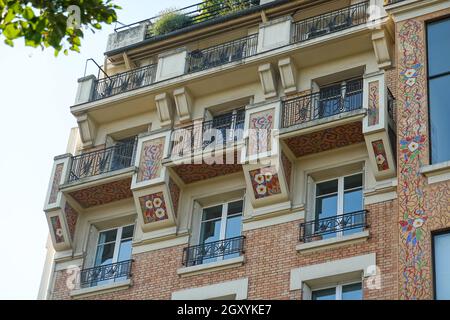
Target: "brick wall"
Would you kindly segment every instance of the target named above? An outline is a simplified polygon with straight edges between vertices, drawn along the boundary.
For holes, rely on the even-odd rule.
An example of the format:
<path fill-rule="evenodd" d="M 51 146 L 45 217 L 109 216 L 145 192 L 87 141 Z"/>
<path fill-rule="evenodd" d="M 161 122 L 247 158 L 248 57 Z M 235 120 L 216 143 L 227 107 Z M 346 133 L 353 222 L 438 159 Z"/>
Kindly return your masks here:
<path fill-rule="evenodd" d="M 305 253 L 297 253 L 296 246 L 298 244 L 299 222 L 291 222 L 245 232 L 245 264 L 239 267 L 187 277 L 181 277 L 177 275 L 176 270 L 181 267 L 183 245 L 135 255 L 133 267 L 133 286 L 129 289 L 89 297 L 89 299 L 171 299 L 171 293 L 182 289 L 198 287 L 246 277 L 249 277 L 248 299 L 300 299 L 301 292 L 290 292 L 290 271 L 294 268 L 375 252 L 377 256 L 377 264 L 381 270 L 381 290 L 364 290 L 365 299 L 395 299 L 397 295 L 397 286 L 396 246 L 397 238 L 396 229 L 397 205 L 395 200 L 366 207 L 370 212 L 368 218 L 370 237 L 368 241 L 336 248 L 332 248 L 317 252 Z M 67 276 L 65 271 L 57 272 L 53 299 L 66 299 L 70 298 L 65 284 Z"/>

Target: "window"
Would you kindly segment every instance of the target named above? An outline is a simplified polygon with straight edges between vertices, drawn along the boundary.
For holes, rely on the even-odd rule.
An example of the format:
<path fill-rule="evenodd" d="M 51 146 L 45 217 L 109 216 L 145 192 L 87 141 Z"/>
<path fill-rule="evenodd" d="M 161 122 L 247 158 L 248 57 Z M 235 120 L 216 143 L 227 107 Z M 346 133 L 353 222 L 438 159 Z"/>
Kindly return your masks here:
<path fill-rule="evenodd" d="M 433 237 L 434 276 L 435 290 L 435 299 L 440 300 L 450 300 L 450 230 L 449 232 L 436 234 Z"/>
<path fill-rule="evenodd" d="M 137 139 L 138 138 L 134 137 L 129 138 L 117 141 L 113 149 L 112 159 L 111 166 L 111 170 L 118 170 L 126 168 L 132 165 L 132 161 L 135 145 Z"/>
<path fill-rule="evenodd" d="M 319 234 L 321 238 L 327 238 L 345 235 L 353 233 L 357 231 L 361 231 L 364 223 L 365 217 L 363 210 L 363 175 L 361 173 L 322 182 L 316 184 L 315 193 L 315 217 L 313 233 Z"/>
<path fill-rule="evenodd" d="M 353 110 L 360 109 L 362 106 L 362 79 L 357 79 L 355 80 L 349 80 L 339 83 L 330 85 L 320 88 L 319 99 L 318 118 L 326 117 Z"/>
<path fill-rule="evenodd" d="M 311 299 L 314 300 L 363 300 L 362 285 L 361 281 L 356 283 L 344 284 L 340 284 L 336 286 L 312 291 Z"/>
<path fill-rule="evenodd" d="M 212 120 L 204 123 L 203 131 L 214 129 L 215 131 L 210 133 L 215 136 L 210 137 L 208 136 L 203 138 L 204 140 L 204 147 L 205 147 L 213 143 L 220 146 L 227 143 L 241 140 L 243 132 L 244 127 L 245 113 L 245 109 L 238 109 L 227 113 L 214 116 Z"/>
<path fill-rule="evenodd" d="M 448 148 L 448 141 L 450 138 L 450 127 L 448 124 L 450 117 L 448 106 L 450 99 L 450 59 L 447 59 L 450 55 L 450 18 L 437 21 L 428 24 L 427 28 L 428 70 L 429 102 L 430 124 L 431 158 L 431 163 L 434 164 L 450 160 L 450 148 Z"/>

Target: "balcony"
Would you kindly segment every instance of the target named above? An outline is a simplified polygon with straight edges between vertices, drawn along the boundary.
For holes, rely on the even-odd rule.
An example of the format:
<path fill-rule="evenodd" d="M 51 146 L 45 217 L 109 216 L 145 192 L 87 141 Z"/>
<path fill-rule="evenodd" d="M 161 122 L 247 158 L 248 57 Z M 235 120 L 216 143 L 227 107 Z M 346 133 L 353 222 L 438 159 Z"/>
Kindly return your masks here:
<path fill-rule="evenodd" d="M 296 43 L 310 40 L 315 38 L 347 29 L 366 23 L 368 20 L 368 15 L 369 1 L 349 6 L 345 8 L 308 18 L 294 23 L 293 28 L 291 42 Z"/>
<path fill-rule="evenodd" d="M 319 92 L 286 100 L 282 102 L 282 128 L 288 128 L 293 126 L 300 125 L 316 120 L 327 118 L 347 112 L 362 109 L 363 105 L 363 97 L 362 80 L 350 82 L 346 85 L 341 87 L 341 92 L 336 92 L 331 95 Z"/>
<path fill-rule="evenodd" d="M 238 237 L 208 243 L 204 243 L 196 246 L 191 246 L 184 248 L 183 253 L 183 258 L 182 262 L 183 266 L 188 267 L 210 263 L 219 260 L 229 259 L 234 258 L 241 256 L 244 252 L 244 244 L 245 236 L 240 236 Z"/>
<path fill-rule="evenodd" d="M 93 177 L 101 174 L 108 173 L 131 167 L 133 163 L 136 145 L 136 140 L 130 141 L 132 142 L 120 143 L 112 147 L 82 154 L 81 155 L 72 157 L 69 176 L 68 183 L 72 183 L 88 177 Z"/>
<path fill-rule="evenodd" d="M 154 83 L 155 80 L 157 65 L 153 64 L 126 72 L 117 74 L 110 77 L 109 76 L 95 81 L 93 95 L 91 101 L 95 101 L 122 93 L 137 89 Z"/>
<path fill-rule="evenodd" d="M 133 259 L 121 262 L 85 269 L 80 272 L 80 276 L 78 286 L 81 289 L 89 288 L 111 284 L 111 283 L 122 282 L 130 279 L 132 275 L 131 272 Z"/>
<path fill-rule="evenodd" d="M 394 4 L 405 1 L 406 0 L 385 0 L 384 3 L 385 7 L 386 6 Z"/>
<path fill-rule="evenodd" d="M 302 223 L 300 226 L 300 241 L 304 243 L 321 240 L 328 238 L 340 237 L 363 231 L 367 226 L 367 218 L 368 210 L 363 210 L 346 214 L 314 220 Z"/>
<path fill-rule="evenodd" d="M 187 61 L 187 73 L 191 73 L 212 68 L 249 57 L 257 54 L 258 35 L 257 34 L 239 39 L 215 46 L 206 49 L 193 51 L 188 54 Z"/>

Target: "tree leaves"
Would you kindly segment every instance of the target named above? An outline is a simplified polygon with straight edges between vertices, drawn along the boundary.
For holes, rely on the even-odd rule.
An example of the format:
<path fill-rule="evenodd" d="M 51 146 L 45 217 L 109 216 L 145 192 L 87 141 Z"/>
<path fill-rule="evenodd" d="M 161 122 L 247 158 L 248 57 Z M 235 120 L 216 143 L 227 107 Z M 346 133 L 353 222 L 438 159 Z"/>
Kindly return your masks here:
<path fill-rule="evenodd" d="M 89 29 L 93 32 L 101 29 L 103 23 L 110 24 L 117 21 L 117 17 L 116 10 L 121 9 L 119 6 L 113 4 L 113 0 L 88 0 L 78 1 L 80 16 L 73 16 L 74 12 L 67 10 L 73 5 L 73 1 L 69 0 L 48 1 L 36 0 L 22 1 L 24 0 L 0 0 L 0 38 L 4 38 L 5 45 L 13 46 L 15 41 L 23 39 L 26 46 L 35 48 L 40 47 L 43 49 L 51 47 L 55 50 L 55 57 L 62 51 L 67 55 L 71 51 L 80 52 L 81 40 L 84 35 L 82 28 Z M 74 28 L 70 24 L 70 19 L 76 19 L 78 28 Z"/>

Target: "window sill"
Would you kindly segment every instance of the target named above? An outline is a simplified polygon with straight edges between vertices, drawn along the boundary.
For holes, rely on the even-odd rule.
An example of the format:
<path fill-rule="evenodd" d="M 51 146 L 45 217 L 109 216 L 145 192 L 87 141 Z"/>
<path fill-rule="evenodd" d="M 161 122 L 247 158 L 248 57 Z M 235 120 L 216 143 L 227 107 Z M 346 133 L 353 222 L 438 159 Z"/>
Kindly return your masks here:
<path fill-rule="evenodd" d="M 188 267 L 184 267 L 177 270 L 177 274 L 183 277 L 193 276 L 209 272 L 221 270 L 231 268 L 238 267 L 243 265 L 245 261 L 244 256 L 240 256 L 235 258 L 223 260 L 215 262 L 199 265 Z"/>
<path fill-rule="evenodd" d="M 428 183 L 431 184 L 450 180 L 450 161 L 445 161 L 447 162 L 437 163 L 439 164 L 428 165 L 421 167 L 420 172 L 425 175 L 428 179 Z"/>
<path fill-rule="evenodd" d="M 296 246 L 297 252 L 306 252 L 317 251 L 350 244 L 355 243 L 366 241 L 369 237 L 369 231 L 368 230 L 360 232 L 350 235 L 344 236 L 327 239 L 309 242 L 300 244 Z"/>
<path fill-rule="evenodd" d="M 132 283 L 131 279 L 126 280 L 109 284 L 92 287 L 74 290 L 70 293 L 70 296 L 75 299 L 85 298 L 91 296 L 101 294 L 108 293 L 116 291 L 123 290 L 127 289 L 131 287 Z"/>

